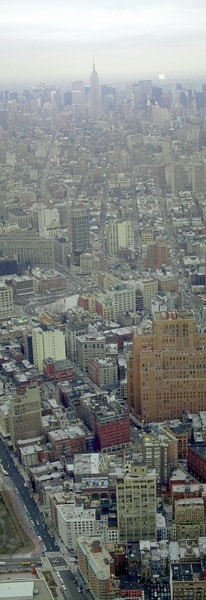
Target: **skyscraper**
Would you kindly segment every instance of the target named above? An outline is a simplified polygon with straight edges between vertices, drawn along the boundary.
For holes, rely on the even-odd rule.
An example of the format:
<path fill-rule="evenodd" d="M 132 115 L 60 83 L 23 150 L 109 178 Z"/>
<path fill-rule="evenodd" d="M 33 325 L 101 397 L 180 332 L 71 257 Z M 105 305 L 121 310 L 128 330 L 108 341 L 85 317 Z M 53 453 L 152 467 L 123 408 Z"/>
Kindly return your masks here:
<path fill-rule="evenodd" d="M 90 77 L 90 97 L 91 111 L 93 116 L 98 116 L 100 112 L 100 93 L 99 78 L 97 73 L 95 69 L 95 64 L 93 60 L 93 70 Z"/>
<path fill-rule="evenodd" d="M 68 232 L 69 240 L 72 246 L 72 252 L 83 252 L 89 248 L 89 220 L 88 216 L 87 211 L 77 208 L 75 209 L 71 208 L 69 213 L 68 222 Z"/>
<path fill-rule="evenodd" d="M 72 105 L 78 105 L 83 106 L 84 104 L 84 84 L 82 80 L 79 80 L 72 83 Z"/>

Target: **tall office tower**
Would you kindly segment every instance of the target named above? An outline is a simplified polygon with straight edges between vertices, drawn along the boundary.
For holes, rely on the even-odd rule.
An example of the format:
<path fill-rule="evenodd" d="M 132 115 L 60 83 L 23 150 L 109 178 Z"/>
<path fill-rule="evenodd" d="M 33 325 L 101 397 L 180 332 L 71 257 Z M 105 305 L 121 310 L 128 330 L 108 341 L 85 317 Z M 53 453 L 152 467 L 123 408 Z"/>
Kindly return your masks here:
<path fill-rule="evenodd" d="M 40 436 L 42 432 L 41 421 L 41 404 L 40 393 L 38 385 L 35 384 L 28 387 L 24 396 L 18 396 L 15 400 L 10 403 L 9 416 L 9 425 L 11 440 L 14 448 L 16 448 L 16 444 L 18 440 L 32 438 Z"/>
<path fill-rule="evenodd" d="M 46 358 L 51 358 L 55 361 L 59 360 L 63 360 L 66 358 L 65 341 L 65 337 L 62 331 L 58 329 L 52 328 L 45 331 L 40 326 L 32 330 L 32 337 L 33 359 L 34 365 L 40 372 L 44 372 L 43 371 L 44 362 Z"/>
<path fill-rule="evenodd" d="M 120 248 L 129 248 L 134 250 L 134 224 L 131 220 L 125 221 L 121 221 L 108 224 L 106 228 L 106 245 L 108 253 L 111 256 L 117 254 Z"/>
<path fill-rule="evenodd" d="M 179 312 L 160 312 L 154 314 L 151 330 L 146 334 L 142 331 L 133 339 L 133 353 L 128 362 L 128 403 L 145 422 L 162 421 L 169 419 L 181 418 L 183 410 L 187 410 L 192 413 L 206 409 L 206 333 L 197 333 L 195 317 L 192 311 L 183 310 Z"/>
<path fill-rule="evenodd" d="M 188 164 L 190 163 L 185 164 L 180 162 L 178 163 L 173 163 L 172 166 L 172 182 L 171 186 L 172 190 L 172 194 L 176 194 L 180 191 L 187 190 L 191 188 L 191 185 L 190 180 L 192 177 L 192 167 Z"/>
<path fill-rule="evenodd" d="M 72 252 L 83 252 L 89 248 L 89 218 L 87 212 L 79 208 L 75 209 L 71 208 L 69 211 L 68 222 L 68 232 L 69 240 L 72 246 Z"/>
<path fill-rule="evenodd" d="M 194 164 L 192 167 L 192 190 L 194 194 L 205 194 L 206 190 L 206 167 L 205 163 L 197 163 L 199 164 Z"/>
<path fill-rule="evenodd" d="M 2 282 L 0 282 L 0 320 L 3 319 L 10 318 L 13 314 L 13 289 L 11 285 L 7 285 L 6 283 Z"/>
<path fill-rule="evenodd" d="M 134 101 L 136 105 L 143 109 L 145 109 L 147 98 L 152 98 L 152 84 L 151 80 L 142 80 L 137 83 L 139 84 L 133 84 L 133 89 Z"/>
<path fill-rule="evenodd" d="M 99 78 L 97 73 L 95 69 L 95 65 L 93 60 L 93 70 L 90 77 L 90 95 L 91 111 L 93 116 L 98 116 L 100 112 L 100 93 Z"/>
<path fill-rule="evenodd" d="M 119 536 L 119 541 L 126 543 L 143 539 L 156 540 L 156 474 L 155 470 L 149 471 L 146 465 L 140 464 L 134 461 L 125 466 L 125 475 L 117 480 L 116 489 L 117 509 L 117 513 Z"/>
<path fill-rule="evenodd" d="M 83 81 L 79 80 L 81 81 L 76 81 L 72 83 L 72 105 L 74 105 L 83 106 L 85 98 L 84 97 L 84 85 Z"/>

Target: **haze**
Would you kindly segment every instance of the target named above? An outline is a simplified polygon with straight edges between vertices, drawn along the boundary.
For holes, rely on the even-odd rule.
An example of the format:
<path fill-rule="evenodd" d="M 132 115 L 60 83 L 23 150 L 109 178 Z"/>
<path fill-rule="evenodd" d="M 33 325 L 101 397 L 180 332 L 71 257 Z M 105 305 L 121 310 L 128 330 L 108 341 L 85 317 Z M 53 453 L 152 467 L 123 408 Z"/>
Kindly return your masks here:
<path fill-rule="evenodd" d="M 204 64 L 206 49 L 206 4 L 204 0 L 182 0 L 178 1 L 152 0 L 105 0 L 101 3 L 96 0 L 38 0 L 34 3 L 29 0 L 1 0 L 0 41 L 1 65 L 1 82 L 17 83 L 23 81 L 41 81 L 47 82 L 62 81 L 70 81 L 74 78 L 81 77 L 88 81 L 92 66 L 93 55 L 101 81 L 112 77 L 120 78 L 145 77 L 165 72 L 166 76 L 190 75 L 197 76 L 204 74 Z"/>

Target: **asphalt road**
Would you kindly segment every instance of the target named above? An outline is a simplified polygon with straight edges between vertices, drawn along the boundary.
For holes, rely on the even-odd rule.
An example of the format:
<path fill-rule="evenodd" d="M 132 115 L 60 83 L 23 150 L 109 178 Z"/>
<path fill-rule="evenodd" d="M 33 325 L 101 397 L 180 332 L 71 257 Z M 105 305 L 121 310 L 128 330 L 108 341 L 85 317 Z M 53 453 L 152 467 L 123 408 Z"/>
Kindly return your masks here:
<path fill-rule="evenodd" d="M 81 586 L 81 591 L 78 590 L 78 583 L 75 576 L 68 570 L 63 571 L 63 569 L 60 573 L 60 576 L 66 589 L 65 592 L 65 598 L 68 600 L 80 600 L 84 597 L 88 600 L 87 597 L 87 592 L 84 587 L 82 588 Z"/>
<path fill-rule="evenodd" d="M 26 570 L 24 569 L 28 569 L 28 571 L 31 571 L 31 566 L 35 565 L 37 567 L 41 567 L 42 565 L 41 559 L 36 558 L 32 557 L 33 558 L 9 559 L 5 558 L 4 561 L 0 561 L 0 573 L 5 572 L 21 571 L 21 572 Z"/>
<path fill-rule="evenodd" d="M 58 550 L 58 546 L 55 541 L 51 536 L 44 522 L 44 518 L 37 505 L 33 497 L 25 483 L 24 479 L 22 475 L 19 471 L 14 461 L 2 439 L 0 437 L 0 457 L 3 467 L 8 473 L 8 475 L 12 481 L 14 486 L 15 487 L 24 506 L 28 516 L 40 541 L 42 540 L 42 551 L 44 550 L 48 552 L 55 552 Z"/>

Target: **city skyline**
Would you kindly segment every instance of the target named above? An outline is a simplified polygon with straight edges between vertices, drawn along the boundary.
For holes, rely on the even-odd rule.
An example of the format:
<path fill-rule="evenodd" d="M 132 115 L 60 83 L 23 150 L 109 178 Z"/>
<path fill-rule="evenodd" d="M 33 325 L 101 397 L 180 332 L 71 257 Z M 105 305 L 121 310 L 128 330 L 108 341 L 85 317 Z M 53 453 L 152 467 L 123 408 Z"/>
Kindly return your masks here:
<path fill-rule="evenodd" d="M 0 36 L 0 48 L 2 59 L 1 82 L 16 83 L 44 80 L 46 83 L 54 80 L 65 82 L 77 77 L 81 77 L 89 80 L 93 57 L 101 81 L 113 77 L 120 78 L 147 77 L 165 72 L 166 77 L 191 76 L 198 77 L 204 73 L 203 63 L 206 43 L 205 38 L 206 8 L 203 1 L 174 0 L 166 4 L 162 0 L 158 0 L 155 4 L 150 0 L 129 1 L 126 7 L 122 0 L 105 1 L 103 7 L 90 0 L 77 0 L 75 5 L 65 0 L 60 0 L 57 7 L 55 1 L 39 0 L 34 5 L 23 0 L 17 3 L 12 0 L 8 4 L 3 0 L 1 13 Z"/>

